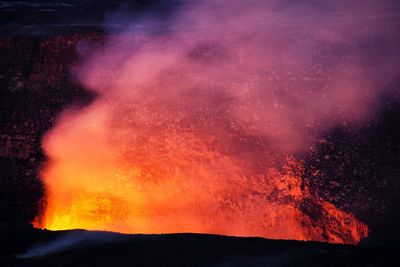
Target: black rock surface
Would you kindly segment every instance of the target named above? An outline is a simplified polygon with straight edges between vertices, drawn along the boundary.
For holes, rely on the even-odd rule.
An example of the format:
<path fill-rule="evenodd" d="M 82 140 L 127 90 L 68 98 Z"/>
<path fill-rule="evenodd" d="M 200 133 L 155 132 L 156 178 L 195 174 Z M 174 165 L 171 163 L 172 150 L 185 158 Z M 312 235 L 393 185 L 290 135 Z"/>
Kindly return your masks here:
<path fill-rule="evenodd" d="M 96 232 L 91 232 L 80 230 L 52 232 L 34 229 L 18 230 L 1 233 L 0 246 L 1 250 L 0 259 L 0 266 L 399 266 L 398 248 L 392 247 L 359 246 L 345 245 L 334 245 L 325 243 L 279 240 L 273 240 L 258 238 L 233 237 L 203 234 L 175 234 L 153 235 L 123 235 L 114 233 Z"/>

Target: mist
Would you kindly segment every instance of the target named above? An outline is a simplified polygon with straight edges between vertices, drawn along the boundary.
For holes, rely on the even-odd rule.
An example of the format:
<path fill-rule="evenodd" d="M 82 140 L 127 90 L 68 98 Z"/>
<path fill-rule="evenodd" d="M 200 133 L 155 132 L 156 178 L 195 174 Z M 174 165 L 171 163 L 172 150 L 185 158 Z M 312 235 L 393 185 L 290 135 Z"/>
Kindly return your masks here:
<path fill-rule="evenodd" d="M 16 257 L 21 258 L 25 258 L 42 257 L 53 254 L 76 249 L 80 249 L 84 247 L 96 246 L 109 243 L 115 242 L 119 242 L 128 240 L 128 237 L 119 234 L 107 232 L 89 232 L 80 230 L 82 231 L 78 231 L 66 233 L 55 239 L 45 243 L 39 243 L 34 245 L 30 248 L 24 253 Z M 136 237 L 139 238 L 144 238 L 142 237 Z"/>

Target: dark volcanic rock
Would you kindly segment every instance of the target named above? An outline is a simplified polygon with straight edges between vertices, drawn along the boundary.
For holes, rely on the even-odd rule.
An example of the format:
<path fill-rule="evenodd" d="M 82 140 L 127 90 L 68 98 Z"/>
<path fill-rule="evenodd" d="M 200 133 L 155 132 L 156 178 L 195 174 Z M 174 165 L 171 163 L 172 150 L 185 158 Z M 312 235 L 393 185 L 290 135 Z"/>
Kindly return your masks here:
<path fill-rule="evenodd" d="M 43 134 L 53 125 L 57 115 L 66 105 L 73 103 L 83 103 L 89 101 L 92 97 L 70 79 L 70 68 L 77 58 L 75 47 L 78 41 L 82 39 L 95 39 L 99 36 L 87 34 L 89 35 L 74 35 L 66 37 L 60 36 L 44 38 L 38 37 L 26 37 L 16 38 L 12 37 L 0 38 L 0 176 L 0 221 L 27 223 L 31 221 L 40 209 L 43 190 L 37 173 L 44 158 L 40 147 Z"/>
<path fill-rule="evenodd" d="M 400 262 L 395 248 L 389 248 L 342 245 L 335 245 L 313 242 L 274 240 L 258 238 L 246 238 L 197 234 L 134 235 L 124 235 L 98 232 L 72 231 L 53 232 L 37 230 L 26 230 L 22 232 L 9 232 L 3 235 L 0 243 L 3 253 L 5 247 L 7 252 L 0 255 L 0 266 L 7 266 L 398 266 Z M 9 238 L 8 245 L 4 246 L 4 238 Z M 13 246 L 13 250 L 6 249 Z"/>

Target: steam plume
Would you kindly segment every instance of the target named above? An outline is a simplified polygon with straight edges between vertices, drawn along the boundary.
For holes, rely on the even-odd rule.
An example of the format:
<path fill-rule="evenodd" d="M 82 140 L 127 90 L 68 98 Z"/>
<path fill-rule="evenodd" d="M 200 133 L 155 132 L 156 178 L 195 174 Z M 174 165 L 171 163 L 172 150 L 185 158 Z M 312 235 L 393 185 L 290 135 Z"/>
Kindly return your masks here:
<path fill-rule="evenodd" d="M 344 124 L 355 125 L 363 123 L 375 112 L 380 94 L 391 92 L 387 84 L 398 75 L 398 55 L 388 49 L 385 55 L 372 54 L 371 40 L 383 40 L 392 45 L 396 42 L 389 27 L 395 6 L 389 1 L 330 1 L 223 1 L 188 1 L 166 22 L 161 25 L 154 18 L 140 21 L 140 27 L 128 27 L 124 34 L 113 35 L 105 46 L 82 56 L 82 63 L 74 70 L 83 86 L 97 94 L 96 100 L 87 107 L 63 112 L 55 128 L 48 133 L 42 144 L 50 160 L 42 176 L 47 186 L 49 202 L 43 224 L 51 228 L 83 227 L 90 229 L 104 229 L 128 232 L 208 232 L 241 235 L 258 235 L 270 237 L 323 240 L 335 242 L 357 242 L 366 232 L 365 227 L 351 215 L 338 210 L 332 204 L 313 201 L 338 220 L 351 220 L 338 228 L 344 233 L 327 233 L 326 225 L 313 225 L 311 217 L 302 214 L 298 203 L 305 198 L 313 198 L 301 183 L 301 166 L 291 160 L 288 154 L 303 152 L 320 136 L 333 127 Z M 279 191 L 279 200 L 268 197 Z M 306 220 L 310 229 L 303 229 Z"/>

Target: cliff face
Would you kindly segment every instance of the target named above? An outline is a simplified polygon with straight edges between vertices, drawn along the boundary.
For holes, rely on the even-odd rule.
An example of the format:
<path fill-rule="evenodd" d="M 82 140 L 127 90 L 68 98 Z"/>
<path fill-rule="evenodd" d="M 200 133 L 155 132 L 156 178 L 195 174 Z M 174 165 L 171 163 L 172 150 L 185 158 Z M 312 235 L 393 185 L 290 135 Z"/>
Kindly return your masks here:
<path fill-rule="evenodd" d="M 0 78 L 2 109 L 1 146 L 0 157 L 28 160 L 33 152 L 34 155 L 41 134 L 50 126 L 56 112 L 68 101 L 65 97 L 78 90 L 68 85 L 68 66 L 76 59 L 73 48 L 79 37 L 59 37 L 49 39 L 31 38 L 4 38 L 0 40 L 0 64 L 1 74 Z"/>
<path fill-rule="evenodd" d="M 77 59 L 75 47 L 78 41 L 82 39 L 91 40 L 99 37 L 94 35 L 71 35 L 45 38 L 33 37 L 9 37 L 0 39 L 0 108 L 1 112 L 0 125 L 0 173 L 1 177 L 0 196 L 0 221 L 19 222 L 25 223 L 30 222 L 38 211 L 43 194 L 43 189 L 37 174 L 43 157 L 40 146 L 42 136 L 53 124 L 56 116 L 65 105 L 77 101 L 89 101 L 91 96 L 86 93 L 77 85 L 72 82 L 69 73 L 69 68 Z"/>

